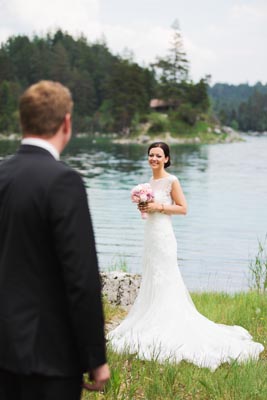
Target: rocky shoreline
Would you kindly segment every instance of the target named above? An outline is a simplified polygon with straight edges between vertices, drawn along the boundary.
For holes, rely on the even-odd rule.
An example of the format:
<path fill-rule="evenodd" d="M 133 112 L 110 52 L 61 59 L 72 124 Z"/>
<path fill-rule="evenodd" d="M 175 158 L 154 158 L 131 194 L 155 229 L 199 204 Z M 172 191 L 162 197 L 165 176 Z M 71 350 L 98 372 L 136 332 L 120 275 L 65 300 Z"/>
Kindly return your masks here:
<path fill-rule="evenodd" d="M 109 272 L 100 272 L 102 287 L 102 292 L 103 294 L 111 304 L 117 305 L 125 307 L 132 305 L 136 297 L 140 287 L 141 279 L 141 275 L 137 274 L 128 273 L 120 271 L 113 271 Z"/>
<path fill-rule="evenodd" d="M 156 141 L 163 140 L 170 144 L 197 144 L 206 143 L 204 139 L 197 135 L 193 137 L 192 136 L 186 137 L 187 136 L 182 137 L 172 136 L 170 132 L 164 132 L 157 137 L 152 137 L 146 134 L 141 134 L 137 136 L 133 137 L 128 137 L 114 138 L 112 143 L 125 144 L 146 144 L 152 141 Z M 209 135 L 213 133 L 214 135 L 213 139 L 208 138 L 207 142 L 214 143 L 230 143 L 244 140 L 241 135 L 240 132 L 236 131 L 230 127 L 226 126 L 217 126 L 213 128 L 208 128 L 206 133 Z"/>
<path fill-rule="evenodd" d="M 0 133 L 0 142 L 1 140 L 4 141 L 8 140 L 12 141 L 16 141 L 21 140 L 21 135 L 16 133 L 11 133 L 7 135 L 2 133 Z"/>

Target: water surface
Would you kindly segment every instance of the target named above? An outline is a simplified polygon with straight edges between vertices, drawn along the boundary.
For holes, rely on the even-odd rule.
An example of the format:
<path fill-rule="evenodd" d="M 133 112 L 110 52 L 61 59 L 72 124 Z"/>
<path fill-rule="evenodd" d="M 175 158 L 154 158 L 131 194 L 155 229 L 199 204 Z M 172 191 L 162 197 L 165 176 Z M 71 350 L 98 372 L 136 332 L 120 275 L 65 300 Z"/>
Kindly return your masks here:
<path fill-rule="evenodd" d="M 258 247 L 258 239 L 263 240 L 267 232 L 267 137 L 247 137 L 246 142 L 211 145 L 172 145 L 172 166 L 167 170 L 179 178 L 188 201 L 189 211 L 187 216 L 172 216 L 178 247 L 178 262 L 189 290 L 222 290 L 230 292 L 248 289 L 249 260 L 254 258 Z M 151 175 L 146 156 L 146 145 L 122 145 L 96 141 L 86 138 L 73 139 L 63 154 L 63 159 L 80 171 L 86 184 L 93 221 L 101 270 L 112 269 L 115 265 L 126 264 L 129 272 L 142 272 L 142 251 L 144 222 L 130 198 L 130 190 L 134 185 L 148 181 Z M 11 154 L 18 145 L 13 142 L 0 142 L 0 157 Z"/>

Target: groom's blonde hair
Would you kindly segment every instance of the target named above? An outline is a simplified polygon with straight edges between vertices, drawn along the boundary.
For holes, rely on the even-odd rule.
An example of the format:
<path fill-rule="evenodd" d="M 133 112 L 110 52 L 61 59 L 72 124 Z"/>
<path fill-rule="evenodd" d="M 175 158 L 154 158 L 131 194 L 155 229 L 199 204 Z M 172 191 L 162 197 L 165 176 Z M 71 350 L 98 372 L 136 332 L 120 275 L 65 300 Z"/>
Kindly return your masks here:
<path fill-rule="evenodd" d="M 23 135 L 27 135 L 30 134 L 38 136 L 49 137 L 53 136 L 58 130 L 64 119 L 65 115 L 72 112 L 73 104 L 72 97 L 69 89 L 58 82 L 43 80 L 29 87 L 22 95 L 19 103 L 20 121 Z"/>

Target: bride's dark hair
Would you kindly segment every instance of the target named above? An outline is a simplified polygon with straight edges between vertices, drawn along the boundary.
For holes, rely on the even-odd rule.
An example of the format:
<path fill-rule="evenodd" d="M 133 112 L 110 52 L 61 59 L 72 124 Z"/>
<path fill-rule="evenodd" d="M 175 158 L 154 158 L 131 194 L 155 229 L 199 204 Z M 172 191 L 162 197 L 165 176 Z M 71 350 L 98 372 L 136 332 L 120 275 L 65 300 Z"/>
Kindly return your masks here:
<path fill-rule="evenodd" d="M 159 147 L 163 150 L 165 157 L 168 157 L 168 161 L 165 163 L 164 168 L 166 168 L 170 166 L 171 165 L 170 154 L 170 150 L 168 145 L 164 142 L 155 142 L 151 144 L 148 149 L 148 156 L 149 154 L 149 153 L 152 148 L 156 148 Z"/>

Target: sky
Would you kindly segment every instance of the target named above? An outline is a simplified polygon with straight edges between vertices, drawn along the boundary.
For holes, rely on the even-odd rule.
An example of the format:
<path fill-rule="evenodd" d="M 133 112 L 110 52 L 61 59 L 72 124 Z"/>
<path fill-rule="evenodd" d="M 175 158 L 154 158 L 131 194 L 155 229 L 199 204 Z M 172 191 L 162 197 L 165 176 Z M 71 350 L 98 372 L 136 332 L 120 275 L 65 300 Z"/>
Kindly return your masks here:
<path fill-rule="evenodd" d="M 175 19 L 179 21 L 185 51 L 190 62 L 190 78 L 195 82 L 207 75 L 211 75 L 211 85 L 218 82 L 234 84 L 247 83 L 252 85 L 259 81 L 267 84 L 267 0 L 261 0 L 127 0 L 0 0 L 0 42 L 4 43 L 9 36 L 23 34 L 30 36 L 34 34 L 42 35 L 60 28 L 76 37 L 83 33 L 91 43 L 104 38 L 112 53 L 123 55 L 127 48 L 133 52 L 134 60 L 141 65 L 146 66 L 155 61 L 157 56 L 162 57 L 167 55 L 172 35 L 172 25 Z"/>

